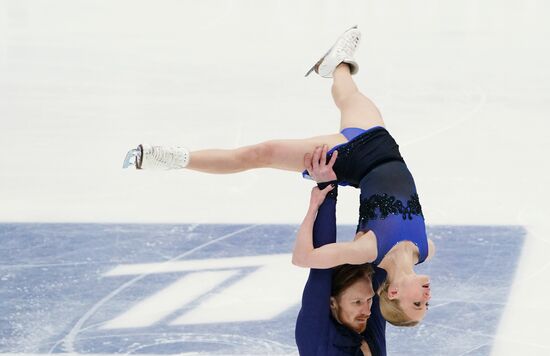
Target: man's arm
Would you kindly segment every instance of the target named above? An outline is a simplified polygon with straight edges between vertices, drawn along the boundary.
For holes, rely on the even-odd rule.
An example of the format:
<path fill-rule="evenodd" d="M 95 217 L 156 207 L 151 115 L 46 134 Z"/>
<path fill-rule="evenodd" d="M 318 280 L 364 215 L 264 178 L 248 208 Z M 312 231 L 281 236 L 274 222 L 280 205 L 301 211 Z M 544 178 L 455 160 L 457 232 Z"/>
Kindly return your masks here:
<path fill-rule="evenodd" d="M 331 268 L 345 263 L 354 264 L 360 264 L 373 261 L 376 257 L 376 248 L 374 235 L 371 231 L 360 239 L 350 242 L 335 243 L 335 242 L 318 245 L 313 244 L 312 226 L 316 216 L 318 208 L 327 194 L 332 194 L 328 189 L 332 189 L 328 187 L 322 190 L 315 188 L 313 189 L 310 202 L 310 207 L 297 234 L 296 241 L 293 252 L 293 263 L 301 267 L 318 268 Z M 323 186 L 331 183 L 336 187 L 337 177 L 333 170 L 334 165 L 339 152 L 334 151 L 329 162 L 326 162 L 327 146 L 318 147 L 314 152 L 313 155 L 307 154 L 304 159 L 304 164 L 311 176 Z"/>
<path fill-rule="evenodd" d="M 332 270 L 311 269 L 308 279 L 303 291 L 302 304 L 298 317 L 295 331 L 296 341 L 301 356 L 321 356 L 327 354 L 328 337 L 330 318 L 330 303 Z M 336 220 L 335 211 L 337 195 L 337 186 L 330 187 L 331 181 L 335 181 L 336 177 L 332 169 L 337 153 L 327 165 L 325 158 L 321 162 L 321 155 L 326 158 L 326 146 L 322 151 L 318 148 L 314 151 L 313 156 L 308 154 L 304 158 L 304 165 L 317 182 L 328 182 L 326 183 L 319 183 L 317 188 L 313 189 L 310 201 L 310 208 L 300 229 L 302 233 L 309 234 L 309 245 L 317 247 L 336 242 Z M 302 240 L 295 243 L 300 244 Z"/>
<path fill-rule="evenodd" d="M 371 315 L 367 323 L 367 328 L 365 334 L 366 339 L 370 346 L 373 355 L 386 356 L 386 336 L 385 338 L 386 321 L 381 314 L 379 303 L 379 298 L 377 295 L 373 298 L 373 302 L 371 308 Z M 375 272 L 372 278 L 373 288 L 376 291 L 386 278 L 386 271 L 373 265 Z"/>
<path fill-rule="evenodd" d="M 315 356 L 323 354 L 323 348 L 328 344 L 328 331 L 330 320 L 330 302 L 332 270 L 328 269 L 311 269 L 307 282 L 304 288 L 302 299 L 302 305 L 297 320 L 295 332 L 296 341 L 300 354 L 304 356 Z M 336 241 L 336 217 L 335 212 L 337 187 L 332 189 L 332 195 L 325 198 L 317 210 L 312 225 L 304 225 L 304 229 L 310 226 L 313 237 L 313 246 L 319 247 Z M 305 217 L 310 220 L 313 215 Z"/>

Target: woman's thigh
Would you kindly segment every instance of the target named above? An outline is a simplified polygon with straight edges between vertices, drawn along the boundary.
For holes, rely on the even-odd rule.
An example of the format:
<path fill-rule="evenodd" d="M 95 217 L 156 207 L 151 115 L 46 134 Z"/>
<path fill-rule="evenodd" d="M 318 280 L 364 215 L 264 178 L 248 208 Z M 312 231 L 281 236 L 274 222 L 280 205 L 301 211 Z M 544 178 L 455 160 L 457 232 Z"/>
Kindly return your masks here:
<path fill-rule="evenodd" d="M 341 114 L 341 130 L 347 128 L 354 127 L 364 129 L 366 130 L 376 126 L 380 126 L 384 127 L 385 125 L 381 115 L 378 109 L 371 100 L 359 92 L 354 93 L 356 94 L 351 95 L 341 102 L 339 106 Z"/>
<path fill-rule="evenodd" d="M 328 145 L 329 149 L 337 145 L 348 142 L 344 135 L 339 133 L 328 135 L 320 136 L 304 139 L 273 140 L 265 142 L 259 145 L 264 145 L 263 149 L 269 157 L 268 167 L 278 169 L 301 172 L 305 169 L 304 164 L 304 158 L 305 154 L 313 152 L 316 147 L 324 145 Z"/>

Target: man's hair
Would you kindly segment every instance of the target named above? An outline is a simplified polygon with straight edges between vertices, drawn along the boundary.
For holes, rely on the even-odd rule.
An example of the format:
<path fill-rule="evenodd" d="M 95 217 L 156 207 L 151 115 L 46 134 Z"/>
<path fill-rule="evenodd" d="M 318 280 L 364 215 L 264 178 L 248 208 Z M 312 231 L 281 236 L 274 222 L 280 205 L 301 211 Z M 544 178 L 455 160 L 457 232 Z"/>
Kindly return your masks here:
<path fill-rule="evenodd" d="M 353 265 L 348 264 L 344 264 L 333 268 L 332 280 L 331 295 L 333 297 L 337 297 L 346 289 L 361 279 L 368 277 L 370 278 L 374 272 L 371 264 Z"/>

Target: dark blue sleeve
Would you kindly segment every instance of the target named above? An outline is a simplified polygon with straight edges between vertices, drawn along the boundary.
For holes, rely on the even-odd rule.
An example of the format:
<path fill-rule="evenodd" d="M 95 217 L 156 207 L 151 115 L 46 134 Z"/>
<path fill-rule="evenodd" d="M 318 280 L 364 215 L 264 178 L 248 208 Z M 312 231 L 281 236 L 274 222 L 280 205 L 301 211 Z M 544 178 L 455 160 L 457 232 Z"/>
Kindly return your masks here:
<path fill-rule="evenodd" d="M 380 311 L 379 300 L 378 294 L 374 296 L 371 308 L 371 315 L 368 320 L 365 335 L 367 342 L 371 348 L 371 352 L 375 355 L 386 356 L 386 340 L 385 335 L 386 321 L 383 317 Z M 373 288 L 376 292 L 379 286 L 383 283 L 386 278 L 386 273 L 384 270 L 373 265 L 375 272 L 372 278 L 373 284 Z"/>
<path fill-rule="evenodd" d="M 323 350 L 328 343 L 328 335 L 330 319 L 330 302 L 332 269 L 311 269 L 303 292 L 302 301 L 302 305 L 297 318 L 295 333 L 296 342 L 301 356 L 316 356 L 324 354 Z M 313 243 L 315 248 L 319 247 L 323 245 L 336 242 L 336 218 L 335 214 L 336 200 L 336 188 L 333 189 L 334 194 L 329 195 L 320 207 L 313 228 Z"/>

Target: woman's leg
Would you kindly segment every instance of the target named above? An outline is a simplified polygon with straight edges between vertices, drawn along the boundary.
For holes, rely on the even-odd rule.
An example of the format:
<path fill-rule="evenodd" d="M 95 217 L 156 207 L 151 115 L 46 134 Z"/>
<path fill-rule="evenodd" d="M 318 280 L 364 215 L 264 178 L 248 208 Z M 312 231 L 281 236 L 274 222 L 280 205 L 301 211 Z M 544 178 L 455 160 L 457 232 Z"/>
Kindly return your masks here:
<path fill-rule="evenodd" d="M 204 150 L 192 152 L 190 162 L 186 168 L 203 172 L 219 174 L 235 173 L 252 169 L 263 168 L 271 168 L 302 172 L 305 168 L 303 162 L 305 153 L 311 153 L 318 146 L 326 144 L 330 148 L 348 141 L 342 134 L 329 135 L 297 140 L 273 140 L 254 145 L 231 149 L 222 150 L 218 149 Z M 372 101 L 360 93 L 351 76 L 349 66 L 345 64 L 340 64 L 333 73 L 332 95 L 335 103 L 341 112 L 341 129 L 349 127 L 356 127 L 366 129 L 376 126 L 384 126 L 384 122 L 378 110 Z"/>
<path fill-rule="evenodd" d="M 300 172 L 304 170 L 304 154 L 311 153 L 318 146 L 326 145 L 330 148 L 348 141 L 342 134 L 333 134 L 306 139 L 284 140 L 275 140 L 263 142 L 258 144 L 234 149 L 211 149 L 190 152 L 189 164 L 184 168 L 198 171 L 216 174 L 226 174 L 261 168 L 270 168 Z M 341 129 L 352 127 L 367 129 L 376 126 L 385 126 L 378 110 L 372 101 L 359 92 L 357 87 L 351 77 L 349 66 L 345 64 L 340 64 L 333 73 L 332 95 L 335 103 L 341 112 Z"/>
<path fill-rule="evenodd" d="M 320 136 L 305 139 L 283 140 L 273 140 L 264 142 L 254 145 L 241 147 L 234 149 L 212 149 L 196 151 L 191 151 L 190 161 L 186 168 L 207 173 L 222 174 L 235 173 L 252 169 L 263 168 L 270 168 L 300 172 L 304 170 L 304 157 L 306 153 L 311 153 L 317 146 L 327 145 L 331 148 L 339 144 L 347 142 L 346 138 L 341 134 L 334 134 L 330 135 Z"/>
<path fill-rule="evenodd" d="M 349 66 L 343 62 L 334 70 L 333 77 L 332 95 L 336 106 L 340 109 L 341 115 L 341 129 L 351 127 L 355 127 L 364 129 L 368 129 L 375 126 L 384 126 L 383 120 L 379 111 L 372 101 L 360 93 L 351 76 Z"/>

